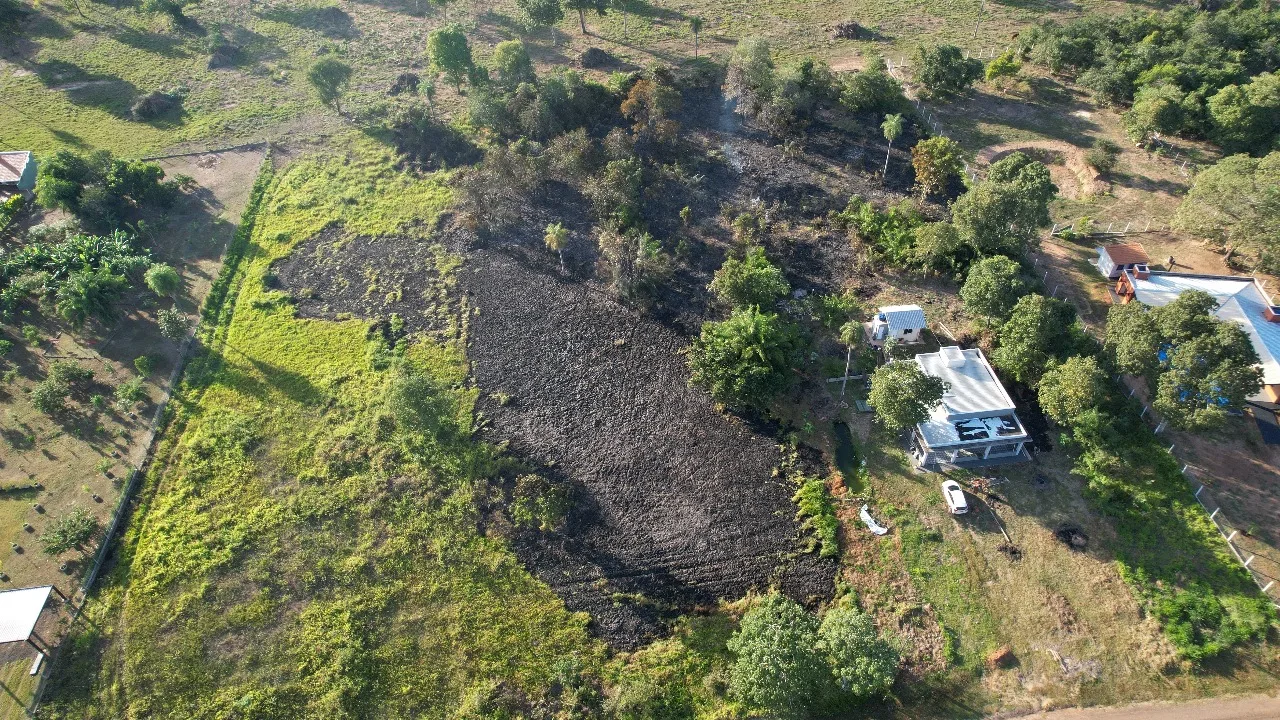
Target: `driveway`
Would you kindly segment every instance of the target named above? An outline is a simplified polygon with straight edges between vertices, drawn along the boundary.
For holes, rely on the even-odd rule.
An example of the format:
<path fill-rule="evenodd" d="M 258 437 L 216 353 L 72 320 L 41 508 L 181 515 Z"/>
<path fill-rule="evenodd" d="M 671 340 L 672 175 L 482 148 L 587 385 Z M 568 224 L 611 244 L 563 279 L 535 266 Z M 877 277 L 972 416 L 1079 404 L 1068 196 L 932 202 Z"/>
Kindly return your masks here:
<path fill-rule="evenodd" d="M 1274 720 L 1280 717 L 1280 698 L 1257 695 L 1235 698 L 1216 698 L 1183 703 L 1149 703 L 1120 707 L 1062 710 L 1024 716 L 1024 720 L 1038 719 L 1049 720 Z"/>

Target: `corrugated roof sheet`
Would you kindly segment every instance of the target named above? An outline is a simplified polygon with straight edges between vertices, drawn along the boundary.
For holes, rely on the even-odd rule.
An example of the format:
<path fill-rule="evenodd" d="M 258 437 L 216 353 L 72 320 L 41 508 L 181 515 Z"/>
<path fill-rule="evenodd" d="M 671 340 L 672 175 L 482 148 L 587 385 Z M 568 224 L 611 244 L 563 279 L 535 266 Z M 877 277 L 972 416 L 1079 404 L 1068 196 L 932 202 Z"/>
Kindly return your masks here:
<path fill-rule="evenodd" d="M 20 181 L 30 160 L 30 151 L 11 151 L 9 152 L 0 152 L 0 184 L 15 184 Z"/>
<path fill-rule="evenodd" d="M 903 329 L 920 330 L 928 326 L 922 308 L 917 305 L 896 305 L 880 307 L 877 312 L 884 315 L 890 331 L 890 337 L 899 337 Z"/>
<path fill-rule="evenodd" d="M 1150 259 L 1143 246 L 1137 243 L 1124 243 L 1103 246 L 1102 250 L 1109 256 L 1115 265 L 1124 265 L 1140 263 L 1150 263 Z"/>
<path fill-rule="evenodd" d="M 1174 301 L 1180 294 L 1189 290 L 1200 290 L 1209 294 L 1218 302 L 1217 317 L 1238 323 L 1250 337 L 1261 361 L 1265 385 L 1280 384 L 1280 324 L 1267 321 L 1263 313 L 1271 303 L 1254 278 L 1245 276 L 1225 276 L 1159 272 L 1151 272 L 1148 278 L 1138 279 L 1131 273 L 1126 273 L 1137 300 L 1153 307 L 1162 306 Z"/>
<path fill-rule="evenodd" d="M 27 640 L 33 630 L 51 591 L 51 585 L 0 592 L 0 643 L 18 642 Z"/>

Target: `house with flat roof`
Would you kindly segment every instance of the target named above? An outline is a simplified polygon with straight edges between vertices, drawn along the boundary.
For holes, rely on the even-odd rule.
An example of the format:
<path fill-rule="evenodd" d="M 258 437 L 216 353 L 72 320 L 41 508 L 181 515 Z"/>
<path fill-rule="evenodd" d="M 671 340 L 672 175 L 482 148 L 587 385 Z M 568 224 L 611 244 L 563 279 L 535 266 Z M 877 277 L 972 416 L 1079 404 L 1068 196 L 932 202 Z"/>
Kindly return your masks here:
<path fill-rule="evenodd" d="M 36 179 L 36 163 L 29 151 L 8 151 L 0 153 L 0 201 L 19 192 L 28 192 L 34 190 Z"/>
<path fill-rule="evenodd" d="M 1097 247 L 1098 257 L 1096 263 L 1099 272 L 1108 279 L 1115 280 L 1126 270 L 1146 269 L 1150 263 L 1150 259 L 1144 247 L 1138 243 L 1122 243 Z"/>
<path fill-rule="evenodd" d="M 881 348 L 886 341 L 891 339 L 900 343 L 917 343 L 922 341 L 923 332 L 927 326 L 923 310 L 919 305 L 880 306 L 874 319 L 865 325 L 868 342 L 872 347 Z"/>
<path fill-rule="evenodd" d="M 939 406 L 933 410 L 929 419 L 917 425 L 912 434 L 911 453 L 918 467 L 934 470 L 944 465 L 960 467 L 978 467 L 1030 460 L 1026 447 L 1029 437 L 1017 415 L 1014 403 L 981 350 L 947 346 L 934 353 L 917 354 L 914 360 L 925 374 L 944 380 L 949 386 Z"/>
<path fill-rule="evenodd" d="M 1199 290 L 1211 295 L 1218 304 L 1215 314 L 1219 319 L 1238 323 L 1250 338 L 1260 359 L 1264 386 L 1262 391 L 1250 400 L 1280 403 L 1280 306 L 1273 305 L 1270 296 L 1254 277 L 1133 270 L 1120 274 L 1115 287 L 1115 294 L 1124 304 L 1135 300 L 1153 307 L 1163 306 L 1174 301 L 1181 293 L 1191 290 Z"/>

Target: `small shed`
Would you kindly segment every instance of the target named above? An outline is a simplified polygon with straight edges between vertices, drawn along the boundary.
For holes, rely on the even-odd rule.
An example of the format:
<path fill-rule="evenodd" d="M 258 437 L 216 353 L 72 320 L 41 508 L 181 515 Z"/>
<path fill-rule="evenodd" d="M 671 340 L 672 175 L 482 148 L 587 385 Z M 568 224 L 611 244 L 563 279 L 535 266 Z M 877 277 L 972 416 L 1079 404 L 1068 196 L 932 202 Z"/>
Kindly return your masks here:
<path fill-rule="evenodd" d="M 15 642 L 26 642 L 43 654 L 44 650 L 34 643 L 31 638 L 35 633 L 36 625 L 54 588 L 50 585 L 30 588 L 11 590 L 0 592 L 0 644 Z"/>
<path fill-rule="evenodd" d="M 882 347 L 886 341 L 891 339 L 901 343 L 914 343 L 921 342 L 923 333 L 927 325 L 923 309 L 917 305 L 896 305 L 880 307 L 876 316 L 868 326 L 868 338 L 871 345 L 877 348 Z"/>
<path fill-rule="evenodd" d="M 1111 280 L 1116 280 L 1126 271 L 1136 271 L 1140 269 L 1146 269 L 1150 263 L 1150 259 L 1141 243 L 1123 243 L 1097 247 L 1098 255 L 1097 266 L 1101 274 Z"/>
<path fill-rule="evenodd" d="M 36 164 L 29 151 L 7 151 L 0 153 L 0 198 L 9 196 L 18 192 L 28 192 L 34 189 L 36 181 Z"/>

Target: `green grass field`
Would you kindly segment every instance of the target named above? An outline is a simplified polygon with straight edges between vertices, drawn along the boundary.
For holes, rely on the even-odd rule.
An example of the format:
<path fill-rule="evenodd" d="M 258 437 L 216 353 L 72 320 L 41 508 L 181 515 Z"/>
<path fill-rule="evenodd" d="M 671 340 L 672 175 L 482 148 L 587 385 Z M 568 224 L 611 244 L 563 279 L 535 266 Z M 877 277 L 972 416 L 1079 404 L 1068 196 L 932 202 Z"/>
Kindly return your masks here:
<path fill-rule="evenodd" d="M 206 328 L 207 352 L 191 366 L 117 565 L 95 594 L 91 621 L 75 639 L 45 706 L 59 717 L 222 717 L 236 707 L 257 717 L 360 717 L 378 711 L 395 716 L 441 717 L 503 691 L 537 697 L 564 668 L 599 661 L 601 648 L 585 634 L 585 618 L 569 614 L 546 586 L 532 579 L 502 540 L 477 533 L 477 499 L 494 492 L 488 480 L 505 462 L 495 451 L 470 439 L 473 392 L 465 388 L 466 366 L 457 341 L 443 345 L 413 338 L 401 363 L 430 379 L 432 413 L 419 429 L 389 423 L 385 400 L 394 371 L 373 369 L 367 347 L 368 323 L 299 320 L 280 294 L 262 286 L 271 262 L 320 229 L 337 225 L 347 233 L 387 234 L 419 224 L 429 228 L 450 197 L 439 176 L 416 178 L 390 170 L 390 157 L 380 149 L 359 142 L 347 150 L 300 160 L 269 180 L 247 250 L 227 285 L 225 323 Z"/>

